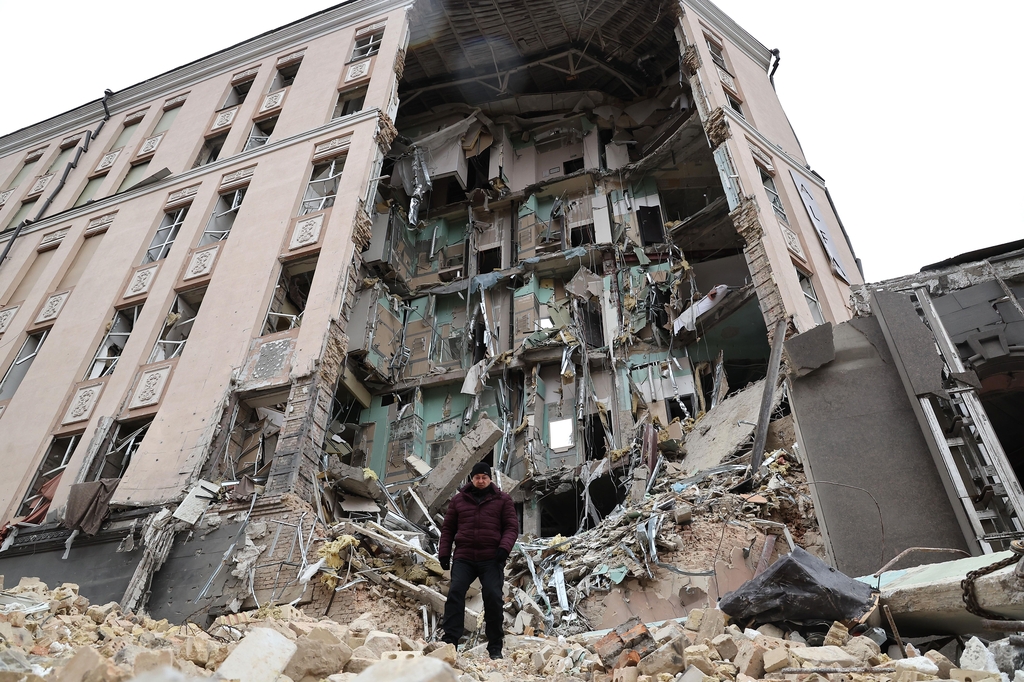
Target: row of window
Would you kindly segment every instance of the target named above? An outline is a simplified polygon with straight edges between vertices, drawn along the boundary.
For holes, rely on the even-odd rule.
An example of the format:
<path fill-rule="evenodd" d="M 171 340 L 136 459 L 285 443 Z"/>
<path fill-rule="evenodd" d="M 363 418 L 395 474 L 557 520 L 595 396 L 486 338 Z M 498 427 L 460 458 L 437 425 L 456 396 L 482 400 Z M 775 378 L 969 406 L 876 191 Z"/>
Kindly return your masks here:
<path fill-rule="evenodd" d="M 136 133 L 144 117 L 144 111 L 128 117 L 115 139 L 104 154 L 104 161 L 82 189 L 71 207 L 78 207 L 100 198 L 97 194 L 117 154 L 126 148 Z M 352 56 L 353 61 L 370 57 L 378 53 L 383 37 L 385 24 L 379 23 L 357 31 Z M 368 89 L 364 86 L 340 92 L 332 114 L 332 120 L 362 111 Z M 242 151 L 246 152 L 264 145 L 270 141 L 278 121 L 278 115 L 253 121 Z M 225 130 L 206 139 L 191 168 L 195 168 L 217 161 L 221 156 L 229 131 Z M 233 83 L 219 112 L 243 104 L 249 94 L 257 74 L 253 71 L 240 81 Z M 147 138 L 148 142 L 167 132 L 180 111 L 184 99 L 179 97 L 167 103 L 155 127 Z M 273 93 L 288 87 L 293 83 L 302 63 L 301 58 L 279 67 L 268 92 Z M 149 160 L 144 160 L 131 166 L 113 194 L 135 187 L 148 177 Z M 42 157 L 41 153 L 30 153 L 1 195 L 13 191 L 31 177 L 38 161 Z M 0 232 L 8 231 L 30 216 L 39 198 L 23 201 Z M 61 150 L 40 177 L 60 172 L 70 160 L 75 151 L 76 144 L 72 143 Z M 108 156 L 115 157 L 104 167 Z M 153 143 L 154 150 L 160 139 Z"/>
<path fill-rule="evenodd" d="M 314 259 L 283 267 L 261 334 L 265 335 L 299 326 L 316 263 Z M 150 363 L 178 357 L 183 349 L 205 294 L 205 289 L 177 294 L 166 318 L 167 322 L 148 359 Z M 88 380 L 112 374 L 143 307 L 139 305 L 116 311 L 84 377 Z M 300 216 L 333 206 L 344 167 L 345 156 L 340 156 L 314 166 L 303 197 Z M 244 187 L 220 195 L 196 246 L 200 247 L 228 239 L 247 191 Z M 49 333 L 48 329 L 29 335 L 14 361 L 0 381 L 0 401 L 9 400 L 13 396 Z M 143 265 L 167 258 L 189 211 L 189 205 L 165 213 L 142 259 Z M 80 271 L 79 262 L 87 263 L 99 238 L 86 239 L 68 273 Z M 28 271 L 25 278 L 33 280 L 26 288 L 20 283 L 13 295 L 18 295 L 35 282 L 31 275 L 44 268 L 52 251 L 47 251 Z M 60 285 L 68 285 L 67 274 Z"/>

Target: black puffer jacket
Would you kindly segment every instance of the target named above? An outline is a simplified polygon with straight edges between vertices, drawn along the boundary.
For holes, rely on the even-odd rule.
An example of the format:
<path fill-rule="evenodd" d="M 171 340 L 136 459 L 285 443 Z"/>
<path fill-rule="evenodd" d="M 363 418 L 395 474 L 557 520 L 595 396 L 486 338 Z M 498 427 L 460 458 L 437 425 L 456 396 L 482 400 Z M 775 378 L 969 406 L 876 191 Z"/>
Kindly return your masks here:
<path fill-rule="evenodd" d="M 487 561 L 495 558 L 496 550 L 500 547 L 510 554 L 519 533 L 518 520 L 513 502 L 510 496 L 499 489 L 492 483 L 479 498 L 471 492 L 473 485 L 469 483 L 458 492 L 449 504 L 442 526 L 438 557 L 452 556 L 452 545 L 454 541 L 454 558 L 472 561 Z"/>

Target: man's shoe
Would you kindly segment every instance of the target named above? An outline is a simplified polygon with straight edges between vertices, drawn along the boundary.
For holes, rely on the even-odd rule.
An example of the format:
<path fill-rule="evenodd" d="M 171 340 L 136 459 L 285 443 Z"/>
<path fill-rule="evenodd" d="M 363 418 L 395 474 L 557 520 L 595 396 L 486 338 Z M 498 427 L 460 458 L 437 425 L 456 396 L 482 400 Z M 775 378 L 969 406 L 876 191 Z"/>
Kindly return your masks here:
<path fill-rule="evenodd" d="M 491 660 L 496 660 L 503 659 L 502 650 L 489 650 L 489 655 Z"/>

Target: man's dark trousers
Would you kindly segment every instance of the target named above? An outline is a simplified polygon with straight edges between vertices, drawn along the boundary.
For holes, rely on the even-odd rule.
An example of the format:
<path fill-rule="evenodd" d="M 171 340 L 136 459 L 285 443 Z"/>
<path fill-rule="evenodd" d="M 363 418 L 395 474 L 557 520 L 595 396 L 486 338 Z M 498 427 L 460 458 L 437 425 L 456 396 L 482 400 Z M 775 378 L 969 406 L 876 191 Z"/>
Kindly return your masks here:
<path fill-rule="evenodd" d="M 465 604 L 465 597 L 470 584 L 479 576 L 484 605 L 485 631 L 488 642 L 488 650 L 500 652 L 503 645 L 503 601 L 504 563 L 496 559 L 475 562 L 463 559 L 454 559 L 451 568 L 451 580 L 442 625 L 444 633 L 442 640 L 456 645 L 464 634 Z"/>

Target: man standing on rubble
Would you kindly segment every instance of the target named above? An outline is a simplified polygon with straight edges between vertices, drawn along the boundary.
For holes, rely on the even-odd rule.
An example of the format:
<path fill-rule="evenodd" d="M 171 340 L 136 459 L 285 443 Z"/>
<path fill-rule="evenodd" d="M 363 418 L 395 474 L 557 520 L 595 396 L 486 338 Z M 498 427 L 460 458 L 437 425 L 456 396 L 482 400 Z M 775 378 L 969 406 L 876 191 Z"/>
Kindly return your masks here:
<path fill-rule="evenodd" d="M 490 657 L 494 659 L 502 658 L 503 638 L 503 589 L 505 564 L 518 536 L 518 521 L 512 498 L 492 483 L 489 464 L 479 462 L 473 466 L 470 476 L 471 482 L 462 488 L 450 502 L 442 525 L 438 556 L 442 569 L 451 570 L 451 580 L 442 625 L 443 641 L 457 645 L 464 632 L 465 602 L 466 593 L 473 580 L 479 577 L 484 604 L 485 627 Z M 452 545 L 455 544 L 453 564 Z"/>

